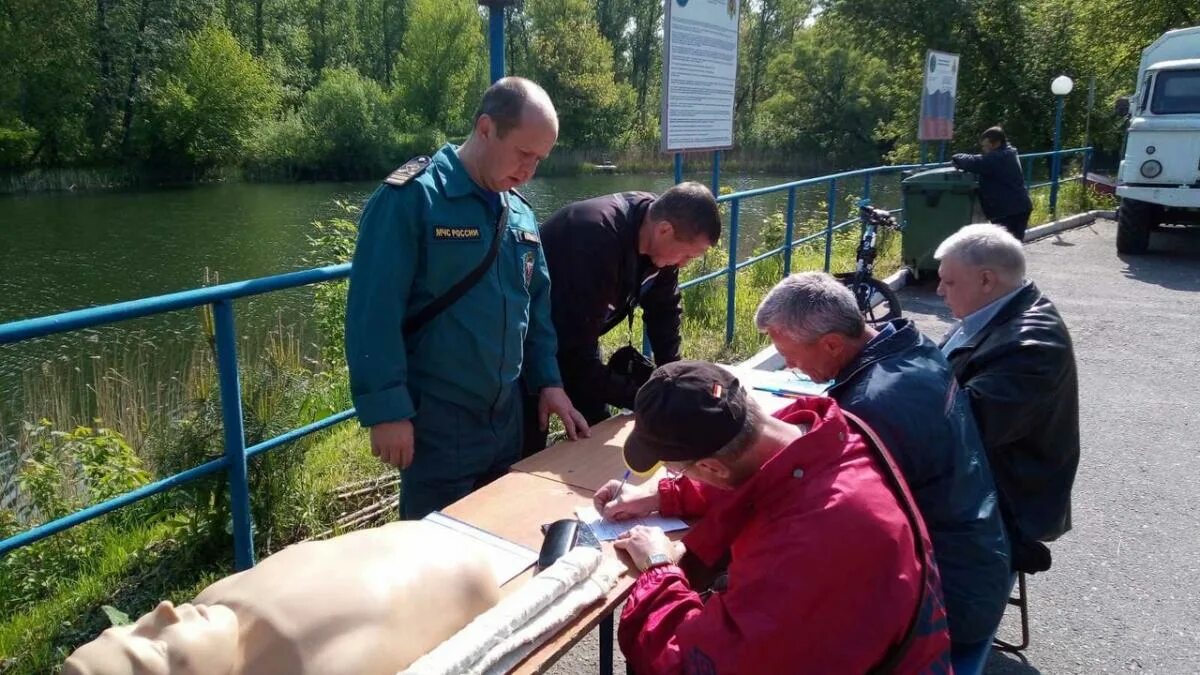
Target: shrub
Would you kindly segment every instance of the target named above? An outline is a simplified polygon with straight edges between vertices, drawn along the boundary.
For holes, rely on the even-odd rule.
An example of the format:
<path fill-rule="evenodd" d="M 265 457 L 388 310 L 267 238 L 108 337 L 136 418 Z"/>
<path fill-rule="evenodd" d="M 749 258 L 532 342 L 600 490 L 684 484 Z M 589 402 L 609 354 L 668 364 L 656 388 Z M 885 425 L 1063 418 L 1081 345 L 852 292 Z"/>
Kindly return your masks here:
<path fill-rule="evenodd" d="M 49 420 L 43 420 L 36 424 L 25 424 L 24 457 L 20 466 L 18 480 L 25 502 L 15 510 L 0 511 L 0 534 L 8 535 L 22 528 L 19 523 L 52 520 L 134 489 L 148 482 L 150 476 L 142 467 L 141 461 L 119 433 L 105 428 L 79 427 L 69 432 L 57 430 Z M 0 587 L 6 591 L 0 598 L 0 614 L 6 614 L 47 596 L 59 585 L 74 577 L 86 567 L 100 545 L 93 534 L 100 524 L 92 521 L 17 550 L 0 559 Z M 107 523 L 131 522 L 139 517 L 136 507 L 127 507 L 106 518 Z"/>

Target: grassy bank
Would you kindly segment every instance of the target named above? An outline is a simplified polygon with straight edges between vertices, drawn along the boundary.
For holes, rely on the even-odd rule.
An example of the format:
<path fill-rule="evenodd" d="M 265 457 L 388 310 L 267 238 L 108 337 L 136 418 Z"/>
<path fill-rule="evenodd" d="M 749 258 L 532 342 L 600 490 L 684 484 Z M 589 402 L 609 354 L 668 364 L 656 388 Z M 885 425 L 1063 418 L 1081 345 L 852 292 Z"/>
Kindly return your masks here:
<path fill-rule="evenodd" d="M 1057 217 L 1062 218 L 1074 214 L 1094 210 L 1116 210 L 1118 203 L 1116 197 L 1112 195 L 1100 194 L 1082 185 L 1077 179 L 1073 181 L 1061 183 L 1057 198 Z M 1051 222 L 1050 199 L 1050 186 L 1034 189 L 1030 194 L 1033 207 L 1030 219 L 1030 228 Z"/>

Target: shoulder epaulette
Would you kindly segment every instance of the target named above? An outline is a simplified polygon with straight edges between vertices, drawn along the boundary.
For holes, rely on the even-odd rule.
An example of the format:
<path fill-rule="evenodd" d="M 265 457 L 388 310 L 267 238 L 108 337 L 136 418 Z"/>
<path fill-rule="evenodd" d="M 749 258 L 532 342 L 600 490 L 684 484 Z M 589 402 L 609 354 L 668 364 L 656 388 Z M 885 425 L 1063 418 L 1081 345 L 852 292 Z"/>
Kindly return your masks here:
<path fill-rule="evenodd" d="M 427 169 L 430 164 L 430 158 L 426 156 L 419 156 L 411 159 L 395 170 L 386 178 L 384 182 L 390 185 L 397 186 L 403 186 Z"/>

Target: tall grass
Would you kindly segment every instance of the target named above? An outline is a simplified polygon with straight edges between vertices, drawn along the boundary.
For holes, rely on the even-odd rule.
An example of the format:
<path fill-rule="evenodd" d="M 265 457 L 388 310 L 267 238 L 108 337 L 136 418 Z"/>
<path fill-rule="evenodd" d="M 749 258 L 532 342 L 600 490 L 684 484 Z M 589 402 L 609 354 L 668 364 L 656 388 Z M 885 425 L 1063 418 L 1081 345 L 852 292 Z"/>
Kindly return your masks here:
<path fill-rule="evenodd" d="M 1060 183 L 1057 199 L 1057 218 L 1062 218 L 1072 214 L 1095 210 L 1114 210 L 1118 204 L 1115 195 L 1102 194 L 1085 186 L 1078 180 Z M 1028 226 L 1032 227 L 1049 223 L 1052 217 L 1050 209 L 1050 186 L 1045 186 L 1031 191 L 1030 195 L 1033 206 Z"/>
<path fill-rule="evenodd" d="M 106 354 L 83 365 L 55 361 L 27 378 L 22 422 L 0 441 L 13 471 L 5 474 L 0 494 L 11 494 L 0 513 L 0 539 L 129 489 L 124 483 L 116 492 L 96 492 L 95 476 L 107 476 L 105 466 L 124 477 L 139 476 L 138 483 L 196 466 L 224 453 L 221 409 L 210 342 L 201 334 L 184 369 L 163 381 L 152 353 Z M 188 599 L 207 576 L 231 567 L 231 545 L 226 477 L 217 473 L 20 549 L 0 562 L 0 673 L 50 673 L 70 650 L 108 625 L 100 605 L 109 604 L 132 616 L 148 611 L 159 598 Z M 358 426 L 346 424 L 250 459 L 251 504 L 256 548 L 260 557 L 331 527 L 339 515 L 333 495 L 340 485 L 387 472 L 370 454 L 367 440 Z M 329 369 L 298 332 L 281 322 L 257 340 L 244 340 L 240 346 L 246 443 L 256 443 L 346 408 L 350 402 L 343 370 Z M 123 461 L 80 470 L 77 447 L 88 449 L 99 443 L 130 450 Z M 67 433 L 80 419 L 89 426 Z"/>

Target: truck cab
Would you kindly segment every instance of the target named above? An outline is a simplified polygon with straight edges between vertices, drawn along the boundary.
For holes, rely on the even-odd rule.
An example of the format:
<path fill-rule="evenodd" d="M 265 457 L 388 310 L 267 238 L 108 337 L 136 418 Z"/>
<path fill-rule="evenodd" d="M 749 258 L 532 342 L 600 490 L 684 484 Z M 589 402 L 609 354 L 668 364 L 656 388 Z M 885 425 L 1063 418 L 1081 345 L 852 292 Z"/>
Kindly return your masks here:
<path fill-rule="evenodd" d="M 1152 231 L 1164 225 L 1200 225 L 1200 30 L 1199 26 L 1167 32 L 1143 51 L 1135 94 L 1129 100 L 1130 121 L 1119 171 L 1116 191 L 1121 201 L 1118 213 L 1117 250 L 1122 253 L 1139 254 L 1147 251 Z"/>

